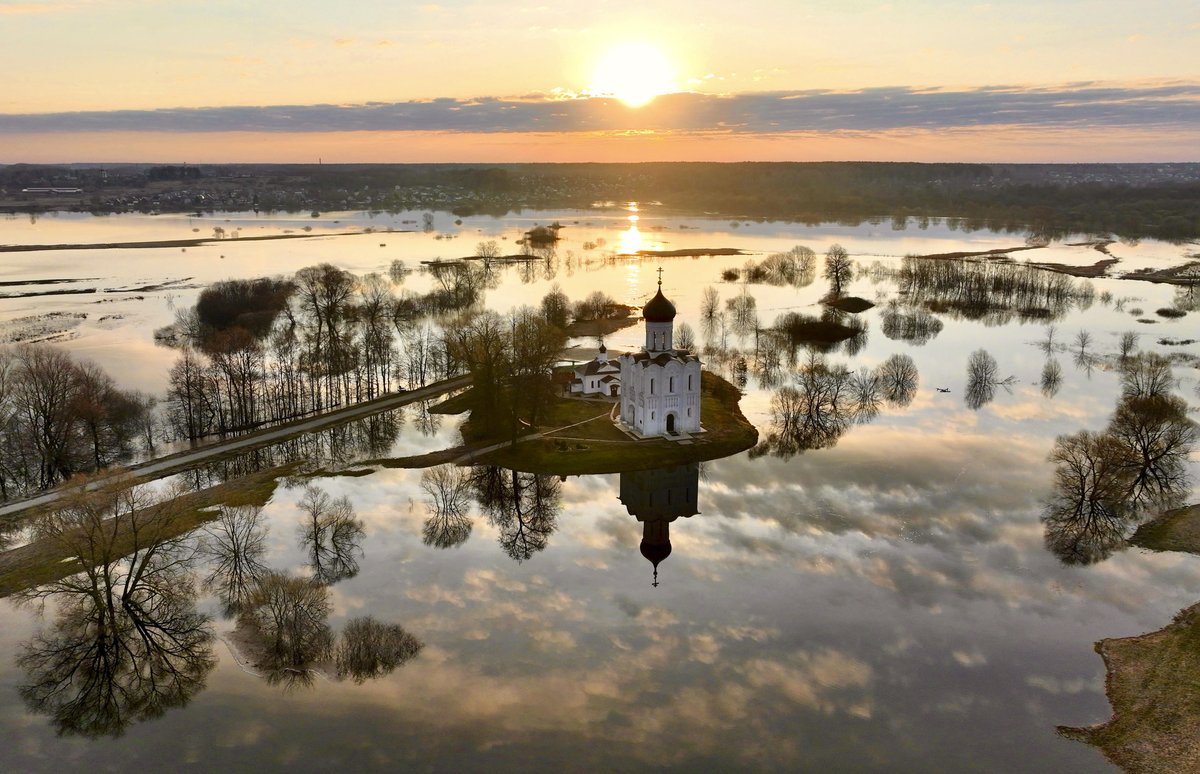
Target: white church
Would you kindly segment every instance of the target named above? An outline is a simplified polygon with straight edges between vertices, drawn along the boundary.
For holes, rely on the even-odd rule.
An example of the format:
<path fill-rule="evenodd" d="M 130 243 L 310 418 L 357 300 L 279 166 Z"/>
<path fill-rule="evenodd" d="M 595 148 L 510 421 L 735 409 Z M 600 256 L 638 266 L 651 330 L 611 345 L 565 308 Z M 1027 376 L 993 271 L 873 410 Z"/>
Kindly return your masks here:
<path fill-rule="evenodd" d="M 673 322 L 677 312 L 674 305 L 661 293 L 661 268 L 657 294 L 642 308 L 645 325 L 645 345 L 640 352 L 621 355 L 617 360 L 620 367 L 620 421 L 627 429 L 643 437 L 667 436 L 700 431 L 700 400 L 701 360 L 685 350 L 675 350 L 673 343 Z"/>

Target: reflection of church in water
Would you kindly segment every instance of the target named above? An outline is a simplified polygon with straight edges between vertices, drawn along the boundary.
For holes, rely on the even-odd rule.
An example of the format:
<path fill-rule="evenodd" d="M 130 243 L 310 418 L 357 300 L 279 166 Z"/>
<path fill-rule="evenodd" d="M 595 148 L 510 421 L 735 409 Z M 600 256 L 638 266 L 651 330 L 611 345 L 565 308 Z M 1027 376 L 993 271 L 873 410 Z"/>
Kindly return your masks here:
<path fill-rule="evenodd" d="M 643 535 L 639 551 L 654 566 L 653 585 L 658 586 L 658 567 L 672 552 L 668 525 L 680 517 L 689 517 L 698 514 L 699 463 L 691 463 L 667 468 L 625 472 L 620 473 L 620 500 L 630 514 L 643 524 Z"/>

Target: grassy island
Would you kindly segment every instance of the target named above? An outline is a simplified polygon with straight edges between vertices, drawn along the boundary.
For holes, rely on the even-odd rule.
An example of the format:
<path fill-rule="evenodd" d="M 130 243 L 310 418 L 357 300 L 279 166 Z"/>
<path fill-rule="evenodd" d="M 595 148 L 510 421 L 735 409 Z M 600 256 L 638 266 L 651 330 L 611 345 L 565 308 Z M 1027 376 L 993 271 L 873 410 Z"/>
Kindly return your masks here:
<path fill-rule="evenodd" d="M 1179 612 L 1172 623 L 1160 630 L 1134 637 L 1101 640 L 1095 647 L 1107 666 L 1106 692 L 1113 709 L 1113 718 L 1102 724 L 1084 728 L 1060 726 L 1057 731 L 1064 737 L 1090 744 L 1100 749 L 1110 761 L 1127 771 L 1162 772 L 1195 771 L 1200 764 L 1200 652 L 1196 645 L 1200 636 L 1200 604 Z"/>
<path fill-rule="evenodd" d="M 1200 504 L 1168 511 L 1140 526 L 1130 539 L 1130 543 L 1136 546 L 1157 551 L 1179 551 L 1200 554 Z"/>
<path fill-rule="evenodd" d="M 599 474 L 651 468 L 722 458 L 753 447 L 758 437 L 757 429 L 743 416 L 738 405 L 741 394 L 736 387 L 713 373 L 703 372 L 701 383 L 701 421 L 705 432 L 691 436 L 689 443 L 659 438 L 638 441 L 615 427 L 611 419 L 615 405 L 611 401 L 558 397 L 551 400 L 537 426 L 525 430 L 515 445 L 508 445 L 475 458 L 474 463 L 497 465 L 525 472 L 561 475 Z M 489 438 L 480 433 L 478 424 L 469 419 L 462 427 L 464 440 L 472 444 L 505 442 L 505 438 Z M 474 397 L 469 390 L 438 408 L 446 412 L 471 410 Z"/>

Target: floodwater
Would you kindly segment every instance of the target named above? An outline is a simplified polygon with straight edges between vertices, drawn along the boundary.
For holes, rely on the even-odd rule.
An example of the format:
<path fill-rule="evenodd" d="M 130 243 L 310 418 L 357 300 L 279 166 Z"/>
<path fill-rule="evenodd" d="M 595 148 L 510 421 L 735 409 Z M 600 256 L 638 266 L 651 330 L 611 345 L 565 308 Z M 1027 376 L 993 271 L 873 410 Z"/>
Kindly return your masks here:
<path fill-rule="evenodd" d="M 743 291 L 721 272 L 800 244 L 822 253 L 835 241 L 846 247 L 860 269 L 847 292 L 871 300 L 866 338 L 825 356 L 855 372 L 906 353 L 920 374 L 911 402 L 890 403 L 798 454 L 750 453 L 672 470 L 539 480 L 481 469 L 464 515 L 450 524 L 428 501 L 419 470 L 381 469 L 367 476 L 318 478 L 322 490 L 349 499 L 362 525 L 331 570 L 317 560 L 301 529 L 302 482 L 283 481 L 261 513 L 239 513 L 261 537 L 260 567 L 330 580 L 329 626 L 336 636 L 362 615 L 405 627 L 424 647 L 392 672 L 359 681 L 325 670 L 309 683 L 269 680 L 248 663 L 242 638 L 210 581 L 220 570 L 211 550 L 196 558 L 179 594 L 212 634 L 189 653 L 199 677 L 164 700 L 88 705 L 30 701 L 30 686 L 46 675 L 29 655 L 47 642 L 86 638 L 88 629 L 63 623 L 76 602 L 52 595 L 44 609 L 0 599 L 0 769 L 59 770 L 66 766 L 231 769 L 627 770 L 1002 771 L 1093 772 L 1109 766 L 1098 751 L 1055 735 L 1055 726 L 1100 723 L 1110 716 L 1095 640 L 1153 631 L 1200 598 L 1200 557 L 1116 546 L 1091 565 L 1067 564 L 1049 549 L 1041 515 L 1052 490 L 1053 468 L 1046 458 L 1057 435 L 1104 428 L 1121 392 L 1113 358 L 1121 332 L 1137 331 L 1141 349 L 1177 355 L 1178 392 L 1196 411 L 1198 346 L 1157 343 L 1196 336 L 1195 312 L 1174 320 L 1154 312 L 1180 302 L 1173 287 L 1109 278 L 1075 282 L 1081 297 L 1046 316 L 935 311 L 942 328 L 932 336 L 903 338 L 885 320 L 889 300 L 904 304 L 894 274 L 904 255 L 989 250 L 1023 245 L 1023 235 L 959 231 L 947 225 L 737 223 L 642 208 L 464 218 L 436 212 L 433 232 L 423 232 L 420 213 L 301 216 L 74 216 L 0 219 L 0 245 L 186 239 L 239 228 L 242 237 L 312 228 L 318 239 L 250 242 L 233 239 L 187 248 L 0 253 L 0 282 L 40 281 L 0 287 L 0 293 L 95 287 L 96 293 L 0 299 L 0 332 L 11 338 L 46 337 L 107 367 L 125 387 L 161 392 L 174 355 L 150 337 L 210 281 L 288 272 L 325 260 L 359 273 L 472 254 L 477 241 L 497 239 L 504 253 L 534 223 L 566 225 L 554 258 L 508 268 L 485 302 L 497 311 L 537 302 L 556 283 L 574 300 L 600 289 L 626 304 L 644 304 L 658 280 L 700 342 L 726 346 L 708 365 L 735 380 L 746 358 L 744 411 L 765 439 L 773 430 L 771 382 L 754 372 L 754 334 L 705 327 L 699 314 L 704 287 L 716 287 L 723 305 Z M 312 446 L 340 461 L 418 453 L 454 444 L 458 420 L 407 408 L 367 441 Z M 829 284 L 818 273 L 809 285 L 746 285 L 764 326 L 789 310 L 817 316 Z M 976 409 L 967 404 L 967 359 L 978 348 L 988 349 L 1008 383 Z M 1176 266 L 1194 247 L 1149 242 L 1108 247 L 1132 268 Z M 1105 256 L 1070 239 L 1013 258 L 1088 265 Z M 751 256 L 636 259 L 616 252 L 737 247 Z M 640 325 L 606 338 L 610 353 L 640 346 Z M 1045 391 L 1039 381 L 1048 358 L 1061 364 L 1061 386 Z M 672 552 L 654 568 L 649 559 L 666 530 Z M 402 285 L 420 292 L 431 279 L 416 270 Z M 1092 335 L 1085 358 L 1076 356 L 1079 331 Z M 1057 343 L 1049 355 L 1041 345 L 1052 322 Z M 664 515 L 660 504 L 669 494 L 679 511 Z"/>

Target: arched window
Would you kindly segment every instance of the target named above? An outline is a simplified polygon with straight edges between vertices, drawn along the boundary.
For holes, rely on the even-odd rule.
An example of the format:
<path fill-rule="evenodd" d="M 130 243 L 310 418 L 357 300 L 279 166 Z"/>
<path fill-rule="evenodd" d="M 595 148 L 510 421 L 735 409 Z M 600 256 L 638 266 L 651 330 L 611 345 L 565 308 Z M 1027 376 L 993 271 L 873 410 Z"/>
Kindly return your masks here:
<path fill-rule="evenodd" d="M 690 392 L 693 388 L 692 375 L 688 375 L 688 379 L 687 388 Z"/>
<path fill-rule="evenodd" d="M 650 380 L 650 387 L 649 391 L 652 396 L 654 393 L 654 380 L 652 377 Z"/>
<path fill-rule="evenodd" d="M 674 393 L 674 381 L 673 376 L 669 378 L 668 394 Z"/>

